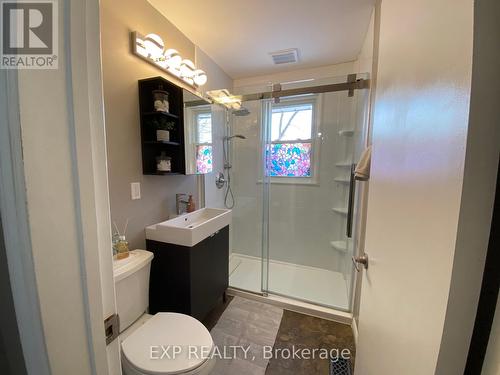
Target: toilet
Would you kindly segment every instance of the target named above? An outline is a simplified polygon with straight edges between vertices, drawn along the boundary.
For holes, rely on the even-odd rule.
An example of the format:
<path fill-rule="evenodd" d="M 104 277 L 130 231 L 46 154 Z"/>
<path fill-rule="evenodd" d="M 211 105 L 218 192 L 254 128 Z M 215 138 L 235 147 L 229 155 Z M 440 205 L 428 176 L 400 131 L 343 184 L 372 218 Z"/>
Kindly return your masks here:
<path fill-rule="evenodd" d="M 165 375 L 169 374 L 196 375 L 208 375 L 215 365 L 215 359 L 210 357 L 214 344 L 210 333 L 201 322 L 190 316 L 177 313 L 163 312 L 152 315 L 147 314 L 149 296 L 149 279 L 151 263 L 153 257 L 153 253 L 143 250 L 133 250 L 127 258 L 113 261 L 113 266 L 116 295 L 117 309 L 120 321 L 120 333 L 119 337 L 121 350 L 122 371 L 124 375 Z"/>

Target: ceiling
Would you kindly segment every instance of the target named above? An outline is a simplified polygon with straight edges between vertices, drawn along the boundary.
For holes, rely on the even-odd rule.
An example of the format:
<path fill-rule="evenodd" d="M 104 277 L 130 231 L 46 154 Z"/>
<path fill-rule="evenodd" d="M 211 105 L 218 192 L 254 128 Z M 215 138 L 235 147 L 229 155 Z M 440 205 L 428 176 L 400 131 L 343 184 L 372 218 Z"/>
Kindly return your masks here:
<path fill-rule="evenodd" d="M 286 70 L 322 66 L 355 60 L 360 50 L 370 21 L 371 14 L 375 0 L 181 0 L 147 0 L 170 21 L 215 61 L 231 78 L 235 79 L 273 73 Z M 294 64 L 274 65 L 269 53 L 290 48 L 299 48 L 299 62 Z M 147 34 L 155 30 L 144 30 Z"/>

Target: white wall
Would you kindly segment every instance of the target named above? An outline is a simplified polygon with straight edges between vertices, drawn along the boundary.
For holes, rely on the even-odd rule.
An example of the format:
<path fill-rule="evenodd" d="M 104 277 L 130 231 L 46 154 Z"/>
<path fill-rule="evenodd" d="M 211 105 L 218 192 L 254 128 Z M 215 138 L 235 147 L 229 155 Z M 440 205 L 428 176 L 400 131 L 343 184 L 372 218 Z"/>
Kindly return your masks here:
<path fill-rule="evenodd" d="M 500 39 L 500 3 L 495 0 L 475 1 L 474 12 L 474 31 L 471 96 L 462 191 L 451 282 L 442 341 L 437 370 L 437 374 L 461 374 L 468 351 L 476 314 L 490 233 L 500 150 L 500 78 L 498 74 L 500 63 L 500 51 L 498 47 Z"/>
<path fill-rule="evenodd" d="M 346 75 L 354 72 L 354 62 L 348 62 L 341 64 L 329 65 L 315 68 L 299 69 L 293 70 L 292 66 L 289 70 L 274 74 L 258 76 L 234 80 L 234 85 L 236 93 L 247 93 L 252 92 L 269 91 L 269 83 L 283 83 L 297 81 L 297 80 L 314 79 L 320 80 L 340 76 L 346 76 Z"/>
<path fill-rule="evenodd" d="M 363 282 L 356 369 L 358 374 L 461 374 L 466 359 L 469 329 L 474 319 L 470 312 L 477 297 L 480 265 L 486 251 L 484 235 L 488 231 L 487 216 L 491 216 L 492 196 L 499 144 L 492 119 L 485 118 L 475 123 L 469 121 L 469 105 L 471 97 L 474 1 L 470 0 L 429 0 L 421 1 L 383 0 L 381 6 L 380 37 L 373 142 L 372 177 L 370 183 L 366 247 L 372 262 Z M 476 205 L 472 203 L 472 197 L 478 200 Z M 497 82 L 489 87 L 497 88 Z"/>

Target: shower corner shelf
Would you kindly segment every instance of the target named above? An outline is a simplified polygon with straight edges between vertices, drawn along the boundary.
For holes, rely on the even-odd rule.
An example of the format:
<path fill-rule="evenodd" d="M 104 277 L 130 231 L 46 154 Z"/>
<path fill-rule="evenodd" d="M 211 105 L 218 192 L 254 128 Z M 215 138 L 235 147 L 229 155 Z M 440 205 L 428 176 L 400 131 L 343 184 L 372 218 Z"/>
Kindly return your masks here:
<path fill-rule="evenodd" d="M 347 208 L 335 207 L 331 209 L 333 210 L 333 211 L 339 214 L 346 215 L 347 215 L 348 211 Z"/>
<path fill-rule="evenodd" d="M 345 184 L 349 184 L 350 182 L 350 180 L 346 178 L 340 177 L 338 177 L 333 179 L 335 180 L 333 181 Z"/>
<path fill-rule="evenodd" d="M 346 168 L 350 168 L 352 164 L 350 161 L 341 161 L 343 162 L 339 162 L 335 164 L 337 166 L 335 167 Z"/>
<path fill-rule="evenodd" d="M 350 129 L 343 129 L 338 132 L 340 136 L 343 136 L 350 137 L 354 135 L 354 130 Z"/>
<path fill-rule="evenodd" d="M 342 252 L 347 253 L 347 243 L 344 241 L 331 241 L 330 244 L 334 249 L 339 251 Z"/>

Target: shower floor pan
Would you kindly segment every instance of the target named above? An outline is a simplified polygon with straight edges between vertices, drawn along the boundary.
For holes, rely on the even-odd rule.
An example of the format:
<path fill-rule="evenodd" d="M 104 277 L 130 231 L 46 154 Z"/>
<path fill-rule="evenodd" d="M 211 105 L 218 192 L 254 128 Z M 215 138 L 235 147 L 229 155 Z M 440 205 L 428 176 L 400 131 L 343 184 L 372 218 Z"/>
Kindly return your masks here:
<path fill-rule="evenodd" d="M 347 284 L 342 273 L 323 269 L 282 262 L 270 259 L 269 264 L 269 292 L 274 293 L 296 299 L 343 310 L 347 310 L 349 306 Z M 230 258 L 230 271 L 229 283 L 231 287 L 261 294 L 261 259 L 236 253 L 233 253 Z"/>

